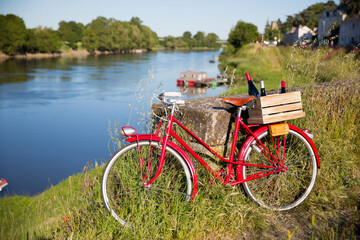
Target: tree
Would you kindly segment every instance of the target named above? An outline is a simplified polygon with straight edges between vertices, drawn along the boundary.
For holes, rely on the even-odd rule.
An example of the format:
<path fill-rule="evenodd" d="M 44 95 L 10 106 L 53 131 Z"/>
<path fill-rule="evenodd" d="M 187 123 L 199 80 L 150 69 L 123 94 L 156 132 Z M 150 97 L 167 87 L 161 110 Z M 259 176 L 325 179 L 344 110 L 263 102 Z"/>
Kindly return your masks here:
<path fill-rule="evenodd" d="M 26 32 L 26 28 L 23 19 L 17 16 L 12 14 L 9 14 L 5 16 L 4 15 L 0 15 L 0 49 L 5 53 L 9 55 L 13 55 L 18 52 L 21 52 L 24 48 Z"/>
<path fill-rule="evenodd" d="M 138 17 L 132 17 L 130 21 L 130 23 L 138 26 L 139 28 L 142 24 L 142 20 Z"/>
<path fill-rule="evenodd" d="M 82 34 L 82 43 L 83 47 L 87 49 L 87 51 L 92 52 L 94 52 L 98 46 L 98 39 L 95 31 L 91 29 L 85 29 Z"/>
<path fill-rule="evenodd" d="M 53 53 L 59 50 L 62 44 L 58 36 L 57 32 L 53 30 L 50 28 L 43 28 L 39 27 L 34 31 L 37 44 L 38 50 L 39 51 L 43 53 Z"/>
<path fill-rule="evenodd" d="M 200 47 L 203 46 L 203 45 L 205 41 L 205 33 L 200 31 L 198 31 L 194 36 L 193 38 L 195 39 L 197 43 L 196 46 Z"/>
<path fill-rule="evenodd" d="M 31 53 L 35 53 L 39 51 L 38 43 L 36 38 L 35 29 L 26 29 L 25 42 L 24 48 L 24 52 Z"/>
<path fill-rule="evenodd" d="M 317 3 L 310 6 L 306 9 L 297 14 L 295 14 L 292 16 L 287 16 L 287 20 L 283 23 L 279 25 L 279 30 L 280 28 L 281 33 L 285 33 L 289 31 L 294 27 L 298 27 L 301 25 L 306 26 L 312 29 L 313 29 L 318 26 L 318 22 L 320 17 L 321 17 L 323 12 L 326 12 L 332 10 L 337 7 L 336 3 L 333 1 L 329 1 L 326 3 Z"/>
<path fill-rule="evenodd" d="M 103 17 L 99 17 L 88 24 L 87 29 L 91 29 L 93 32 L 86 31 L 87 40 L 88 42 L 84 44 L 88 46 L 92 49 L 95 47 L 90 47 L 96 45 L 98 50 L 103 51 L 107 50 L 110 51 L 115 51 L 128 50 L 136 48 L 146 48 L 150 49 L 157 43 L 158 39 L 156 33 L 152 31 L 149 27 L 140 24 L 143 22 L 137 17 L 133 17 L 130 22 L 122 22 L 112 18 L 108 19 Z"/>
<path fill-rule="evenodd" d="M 149 27 L 145 26 L 143 26 L 141 27 L 142 31 L 142 39 L 140 47 L 143 48 L 147 49 L 151 49 L 158 41 L 158 38 L 156 33 L 152 31 Z"/>
<path fill-rule="evenodd" d="M 236 26 L 231 30 L 229 34 L 228 43 L 232 45 L 235 49 L 239 49 L 245 45 L 254 41 L 256 41 L 259 35 L 258 31 L 256 26 L 250 23 L 247 23 L 242 21 L 238 21 Z"/>
<path fill-rule="evenodd" d="M 192 36 L 191 32 L 187 31 L 186 30 L 183 34 L 183 38 L 186 39 L 191 39 L 192 37 Z"/>
<path fill-rule="evenodd" d="M 346 6 L 348 9 L 348 17 L 351 17 L 359 13 L 360 11 L 360 1 L 358 0 L 342 0 L 340 4 L 341 5 L 346 5 Z"/>
<path fill-rule="evenodd" d="M 214 33 L 209 33 L 206 37 L 206 47 L 214 48 L 219 47 L 219 44 L 216 42 L 219 41 L 219 37 Z"/>
<path fill-rule="evenodd" d="M 68 45 L 74 49 L 77 49 L 77 47 L 76 43 L 82 40 L 82 33 L 84 29 L 84 25 L 81 23 L 77 23 L 73 21 L 68 22 L 62 21 L 59 24 L 58 32 L 61 40 L 65 41 L 67 45 Z"/>
<path fill-rule="evenodd" d="M 110 24 L 111 24 L 110 20 L 100 16 L 95 19 L 89 24 L 88 24 L 87 28 L 92 29 L 96 34 L 98 40 L 97 49 L 101 51 L 110 50 L 111 48 L 111 44 L 112 40 L 111 39 Z"/>

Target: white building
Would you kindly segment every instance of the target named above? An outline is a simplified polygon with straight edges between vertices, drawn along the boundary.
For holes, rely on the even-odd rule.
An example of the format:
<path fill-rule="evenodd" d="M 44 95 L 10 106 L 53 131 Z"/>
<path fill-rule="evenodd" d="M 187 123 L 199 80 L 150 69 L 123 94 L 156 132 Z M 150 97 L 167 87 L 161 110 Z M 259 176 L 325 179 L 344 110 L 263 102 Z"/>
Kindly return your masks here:
<path fill-rule="evenodd" d="M 351 18 L 347 19 L 343 22 L 342 21 L 340 25 L 339 40 L 339 45 L 341 46 L 359 44 L 360 42 L 360 14 L 357 15 Z"/>
<path fill-rule="evenodd" d="M 334 10 L 322 13 L 322 17 L 319 19 L 318 26 L 318 39 L 321 40 L 330 34 L 331 28 L 335 23 L 340 22 L 345 20 L 346 16 L 346 10 L 343 8 L 345 7 L 339 7 Z"/>
<path fill-rule="evenodd" d="M 301 25 L 297 28 L 293 27 L 292 30 L 284 34 L 284 37 L 283 44 L 288 45 L 302 44 L 307 42 L 310 41 L 315 34 L 311 29 L 306 26 L 301 26 Z"/>

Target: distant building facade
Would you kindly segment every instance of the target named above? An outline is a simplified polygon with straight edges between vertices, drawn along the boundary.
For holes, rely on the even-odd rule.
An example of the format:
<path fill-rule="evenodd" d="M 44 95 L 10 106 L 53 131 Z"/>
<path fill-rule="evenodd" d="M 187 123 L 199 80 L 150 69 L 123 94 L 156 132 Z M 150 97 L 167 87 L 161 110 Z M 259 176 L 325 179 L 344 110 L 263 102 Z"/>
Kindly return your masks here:
<path fill-rule="evenodd" d="M 331 11 L 325 12 L 322 13 L 322 17 L 319 19 L 318 26 L 318 39 L 321 40 L 330 34 L 330 30 L 331 26 L 337 22 L 344 21 L 347 15 L 346 14 L 346 9 L 343 7 L 339 7 Z"/>
<path fill-rule="evenodd" d="M 351 18 L 347 19 L 340 24 L 339 40 L 339 44 L 340 46 L 353 45 L 360 44 L 360 12 L 359 14 Z"/>
<path fill-rule="evenodd" d="M 297 28 L 293 27 L 290 31 L 284 34 L 284 38 L 283 43 L 285 45 L 290 45 L 301 44 L 312 39 L 312 37 L 316 34 L 311 29 L 306 26 L 301 26 L 301 25 Z"/>
<path fill-rule="evenodd" d="M 270 25 L 271 30 L 278 30 L 278 21 L 272 21 Z"/>

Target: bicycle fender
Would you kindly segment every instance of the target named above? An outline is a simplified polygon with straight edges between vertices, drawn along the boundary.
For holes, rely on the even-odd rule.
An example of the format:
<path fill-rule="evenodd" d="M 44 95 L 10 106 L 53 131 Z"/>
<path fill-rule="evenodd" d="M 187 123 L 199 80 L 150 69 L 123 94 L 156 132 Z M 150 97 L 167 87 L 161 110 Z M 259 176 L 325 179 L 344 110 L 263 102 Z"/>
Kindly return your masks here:
<path fill-rule="evenodd" d="M 192 200 L 194 199 L 198 191 L 198 180 L 195 168 L 191 160 L 184 150 L 177 145 L 173 142 L 172 141 L 168 141 L 167 146 L 171 147 L 172 148 L 179 153 L 182 158 L 184 159 L 188 166 L 190 170 L 193 180 Z M 158 135 L 154 134 L 139 134 L 129 138 L 125 139 L 126 142 L 132 143 L 137 141 L 144 140 L 152 141 L 161 143 L 163 141 L 162 140 Z"/>
<path fill-rule="evenodd" d="M 305 133 L 300 129 L 299 128 L 289 124 L 289 129 L 291 129 L 297 132 L 305 138 L 310 144 L 312 148 L 313 148 L 317 163 L 318 168 L 320 168 L 320 161 L 318 152 L 316 147 L 312 140 L 308 137 L 306 133 Z M 239 154 L 238 159 L 245 159 L 245 157 L 246 151 L 251 144 L 255 139 L 253 136 L 249 136 L 245 141 L 240 150 Z M 268 130 L 268 126 L 263 126 L 256 130 L 254 133 L 255 136 L 259 136 L 262 133 Z"/>

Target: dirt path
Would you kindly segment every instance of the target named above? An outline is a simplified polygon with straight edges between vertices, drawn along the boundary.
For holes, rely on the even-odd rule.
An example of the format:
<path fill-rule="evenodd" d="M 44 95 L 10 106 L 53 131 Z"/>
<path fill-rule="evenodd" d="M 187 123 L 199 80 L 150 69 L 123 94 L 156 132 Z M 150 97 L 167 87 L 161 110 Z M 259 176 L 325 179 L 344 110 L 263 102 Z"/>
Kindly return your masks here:
<path fill-rule="evenodd" d="M 279 60 L 276 56 L 268 56 L 269 61 L 270 60 L 272 67 L 272 71 L 281 71 L 281 66 Z"/>

